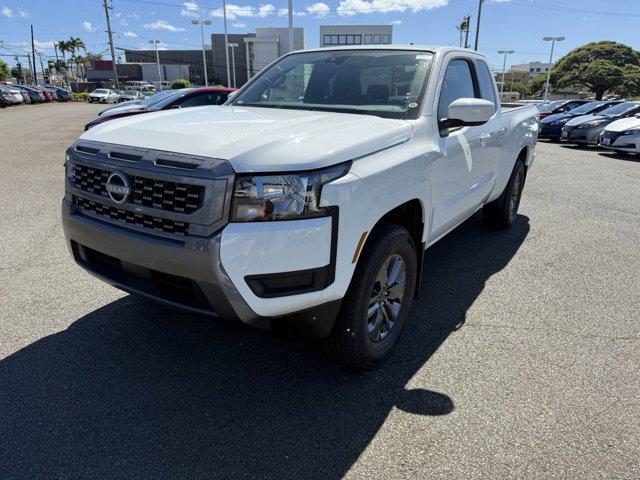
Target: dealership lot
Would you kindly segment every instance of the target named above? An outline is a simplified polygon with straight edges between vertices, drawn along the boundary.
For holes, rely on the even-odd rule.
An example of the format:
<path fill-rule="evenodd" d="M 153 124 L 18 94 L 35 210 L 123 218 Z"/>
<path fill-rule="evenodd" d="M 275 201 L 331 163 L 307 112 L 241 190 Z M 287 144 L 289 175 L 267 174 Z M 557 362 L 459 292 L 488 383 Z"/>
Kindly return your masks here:
<path fill-rule="evenodd" d="M 1 192 L 0 340 L 0 478 L 77 477 L 364 478 L 636 478 L 640 467 L 640 170 L 640 159 L 540 142 L 537 161 L 527 180 L 519 219 L 509 232 L 488 231 L 477 215 L 426 253 L 423 289 L 396 353 L 380 370 L 361 376 L 337 372 L 309 346 L 286 342 L 260 332 L 227 326 L 133 298 L 97 281 L 74 265 L 64 245 L 58 212 L 62 195 L 64 150 L 103 105 L 51 103 L 33 109 L 17 107 L 0 112 Z"/>

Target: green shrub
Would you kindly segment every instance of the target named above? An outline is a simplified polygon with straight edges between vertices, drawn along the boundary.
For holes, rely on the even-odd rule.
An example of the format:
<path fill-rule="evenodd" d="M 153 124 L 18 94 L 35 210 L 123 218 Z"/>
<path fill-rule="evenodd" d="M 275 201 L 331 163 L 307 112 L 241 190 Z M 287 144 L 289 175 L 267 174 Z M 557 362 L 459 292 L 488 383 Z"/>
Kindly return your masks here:
<path fill-rule="evenodd" d="M 188 80 L 184 79 L 176 79 L 171 82 L 171 89 L 177 89 L 188 88 L 192 85 L 191 84 Z"/>
<path fill-rule="evenodd" d="M 73 93 L 73 101 L 78 102 L 84 102 L 88 100 L 89 94 L 88 92 L 82 92 L 78 93 Z"/>

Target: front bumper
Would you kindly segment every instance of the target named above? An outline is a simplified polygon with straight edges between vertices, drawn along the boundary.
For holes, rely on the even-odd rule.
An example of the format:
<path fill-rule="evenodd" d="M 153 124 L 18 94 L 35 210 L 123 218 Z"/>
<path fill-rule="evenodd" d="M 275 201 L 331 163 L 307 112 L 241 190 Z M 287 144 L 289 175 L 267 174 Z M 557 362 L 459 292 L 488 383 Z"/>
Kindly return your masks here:
<path fill-rule="evenodd" d="M 539 134 L 539 138 L 551 138 L 553 139 L 560 138 L 562 134 L 562 125 L 556 125 L 542 124 Z"/>
<path fill-rule="evenodd" d="M 77 263 L 92 274 L 120 289 L 192 311 L 229 320 L 237 320 L 255 327 L 269 329 L 284 325 L 298 329 L 303 324 L 305 332 L 317 336 L 327 336 L 332 329 L 341 299 L 323 297 L 323 292 L 332 283 L 335 272 L 335 249 L 337 242 L 337 208 L 334 216 L 296 221 L 247 223 L 227 223 L 226 216 L 230 200 L 228 196 L 233 180 L 226 162 L 211 160 L 218 163 L 193 170 L 193 175 L 179 174 L 157 166 L 155 162 L 167 154 L 96 144 L 88 144 L 97 151 L 85 153 L 73 147 L 68 150 L 73 167 L 67 171 L 66 192 L 62 205 L 62 222 L 69 249 Z M 116 170 L 133 180 L 144 178 L 189 184 L 200 183 L 206 187 L 203 207 L 189 213 L 177 214 L 133 203 L 118 205 L 98 193 L 85 190 L 73 178 L 89 181 L 86 168 L 78 169 L 77 165 L 90 166 L 95 171 Z M 132 165 L 130 159 L 122 161 L 113 158 L 125 154 L 141 154 L 142 158 Z M 165 227 L 181 223 L 185 226 L 183 230 L 165 231 Z M 143 216 L 145 221 L 132 221 L 132 216 Z"/>
<path fill-rule="evenodd" d="M 591 145 L 598 145 L 599 136 L 605 126 L 599 127 L 582 129 L 578 127 L 574 128 L 565 126 L 561 132 L 561 141 L 574 144 Z"/>

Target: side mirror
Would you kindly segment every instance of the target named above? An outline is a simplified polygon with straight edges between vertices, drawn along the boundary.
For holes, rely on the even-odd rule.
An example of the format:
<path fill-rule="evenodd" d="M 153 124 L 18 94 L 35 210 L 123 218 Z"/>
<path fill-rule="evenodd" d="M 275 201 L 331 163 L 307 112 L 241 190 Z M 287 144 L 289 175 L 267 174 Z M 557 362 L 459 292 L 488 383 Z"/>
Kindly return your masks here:
<path fill-rule="evenodd" d="M 448 118 L 441 123 L 441 128 L 454 128 L 468 126 L 477 126 L 487 123 L 495 113 L 496 108 L 494 103 L 486 100 L 474 98 L 460 98 L 451 103 L 448 108 Z"/>

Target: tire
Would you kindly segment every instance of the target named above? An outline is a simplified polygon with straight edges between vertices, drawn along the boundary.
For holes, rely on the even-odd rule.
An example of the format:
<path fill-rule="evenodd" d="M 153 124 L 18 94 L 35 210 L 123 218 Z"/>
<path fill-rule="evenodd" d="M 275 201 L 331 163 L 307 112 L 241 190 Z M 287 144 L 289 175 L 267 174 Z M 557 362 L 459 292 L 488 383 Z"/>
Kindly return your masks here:
<path fill-rule="evenodd" d="M 403 228 L 393 224 L 385 223 L 375 228 L 367 243 L 355 270 L 350 286 L 344 298 L 333 330 L 326 342 L 327 352 L 332 359 L 350 370 L 367 370 L 378 366 L 389 356 L 401 333 L 412 304 L 417 279 L 417 258 L 414 244 L 408 232 Z M 384 279 L 396 286 L 385 289 L 381 284 Z"/>
<path fill-rule="evenodd" d="M 487 204 L 483 208 L 483 214 L 485 223 L 492 228 L 499 229 L 508 229 L 512 224 L 516 217 L 525 181 L 525 171 L 523 162 L 518 159 L 515 164 L 514 168 L 503 192 L 499 198 Z"/>

